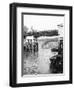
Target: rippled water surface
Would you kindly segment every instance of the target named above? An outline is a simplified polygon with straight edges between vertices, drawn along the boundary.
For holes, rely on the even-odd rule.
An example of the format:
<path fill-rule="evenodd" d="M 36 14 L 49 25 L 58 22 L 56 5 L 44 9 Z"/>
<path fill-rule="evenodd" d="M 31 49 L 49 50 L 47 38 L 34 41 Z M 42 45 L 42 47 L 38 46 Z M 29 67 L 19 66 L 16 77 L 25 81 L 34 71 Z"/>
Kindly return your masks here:
<path fill-rule="evenodd" d="M 51 52 L 51 48 L 53 44 L 51 42 L 47 43 L 43 48 L 43 44 L 45 43 L 45 40 L 38 40 L 38 52 L 25 52 L 24 55 L 23 60 L 24 58 L 23 67 L 23 73 L 24 75 L 29 74 L 47 74 L 51 73 L 50 66 L 51 62 L 50 61 L 50 56 L 51 58 L 54 54 Z M 55 42 L 54 45 L 56 44 Z"/>

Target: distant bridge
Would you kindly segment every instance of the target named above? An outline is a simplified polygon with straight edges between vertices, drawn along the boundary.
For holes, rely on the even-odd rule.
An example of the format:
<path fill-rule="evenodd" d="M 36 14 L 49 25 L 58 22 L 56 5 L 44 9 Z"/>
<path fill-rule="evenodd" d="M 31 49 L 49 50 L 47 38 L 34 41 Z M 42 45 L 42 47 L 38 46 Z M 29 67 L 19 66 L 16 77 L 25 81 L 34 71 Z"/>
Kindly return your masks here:
<path fill-rule="evenodd" d="M 44 31 L 34 32 L 36 31 L 32 32 L 24 33 L 24 38 L 28 36 L 34 36 L 36 38 L 43 36 L 58 36 L 59 34 L 58 35 L 58 30 L 50 30 L 52 31 L 48 30 L 50 31 Z"/>

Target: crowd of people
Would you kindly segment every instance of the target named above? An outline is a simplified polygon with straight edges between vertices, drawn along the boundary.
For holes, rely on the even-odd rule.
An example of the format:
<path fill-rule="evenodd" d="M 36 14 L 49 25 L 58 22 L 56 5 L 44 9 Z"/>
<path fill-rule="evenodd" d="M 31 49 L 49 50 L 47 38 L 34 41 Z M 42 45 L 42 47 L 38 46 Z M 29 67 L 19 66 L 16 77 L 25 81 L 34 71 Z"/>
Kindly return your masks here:
<path fill-rule="evenodd" d="M 24 41 L 24 52 L 37 52 L 38 50 L 38 43 L 37 39 L 32 39 L 34 40 L 30 39 L 28 39 Z"/>

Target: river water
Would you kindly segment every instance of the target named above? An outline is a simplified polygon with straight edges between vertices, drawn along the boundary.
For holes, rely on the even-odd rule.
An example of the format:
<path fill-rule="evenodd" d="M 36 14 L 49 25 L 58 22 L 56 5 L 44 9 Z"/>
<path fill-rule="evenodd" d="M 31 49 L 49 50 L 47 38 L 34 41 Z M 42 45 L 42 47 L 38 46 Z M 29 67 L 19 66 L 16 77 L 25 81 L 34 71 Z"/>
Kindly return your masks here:
<path fill-rule="evenodd" d="M 48 48 L 43 48 L 42 45 L 45 43 L 45 40 L 38 40 L 38 52 L 30 52 L 28 53 L 28 57 L 25 57 L 25 54 L 24 54 L 24 63 L 23 63 L 23 75 L 26 75 L 26 74 L 50 74 L 51 73 L 51 70 L 50 70 L 50 64 L 51 64 L 50 59 L 54 54 L 51 52 L 51 47 L 48 47 L 49 45 L 48 43 L 46 47 L 48 47 Z M 52 44 L 50 46 L 52 46 Z M 49 43 L 50 43 L 50 42 Z"/>

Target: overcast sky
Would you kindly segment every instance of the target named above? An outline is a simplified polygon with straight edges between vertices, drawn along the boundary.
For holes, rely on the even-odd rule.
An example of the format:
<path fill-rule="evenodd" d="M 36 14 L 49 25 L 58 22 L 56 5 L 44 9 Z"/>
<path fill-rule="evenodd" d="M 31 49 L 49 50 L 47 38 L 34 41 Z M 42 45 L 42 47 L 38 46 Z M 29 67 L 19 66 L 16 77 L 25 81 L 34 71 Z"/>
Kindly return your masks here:
<path fill-rule="evenodd" d="M 49 16 L 35 15 L 24 15 L 24 26 L 27 26 L 29 28 L 28 31 L 31 31 L 31 27 L 33 27 L 33 29 L 36 29 L 38 31 L 47 30 L 51 30 L 58 29 L 57 25 L 59 24 L 63 24 L 64 26 L 64 16 Z M 64 30 L 64 28 L 62 28 L 62 33 Z"/>

